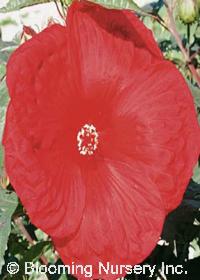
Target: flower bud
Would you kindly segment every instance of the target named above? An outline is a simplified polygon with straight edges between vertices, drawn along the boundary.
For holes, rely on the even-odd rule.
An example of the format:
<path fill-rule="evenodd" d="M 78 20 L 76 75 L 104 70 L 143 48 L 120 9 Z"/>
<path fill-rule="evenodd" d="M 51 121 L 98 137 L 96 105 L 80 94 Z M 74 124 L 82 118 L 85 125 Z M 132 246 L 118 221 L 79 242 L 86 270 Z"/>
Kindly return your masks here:
<path fill-rule="evenodd" d="M 178 15 L 181 21 L 186 24 L 190 24 L 192 23 L 197 19 L 199 11 L 198 10 L 198 2 L 200 2 L 200 0 L 178 0 Z"/>

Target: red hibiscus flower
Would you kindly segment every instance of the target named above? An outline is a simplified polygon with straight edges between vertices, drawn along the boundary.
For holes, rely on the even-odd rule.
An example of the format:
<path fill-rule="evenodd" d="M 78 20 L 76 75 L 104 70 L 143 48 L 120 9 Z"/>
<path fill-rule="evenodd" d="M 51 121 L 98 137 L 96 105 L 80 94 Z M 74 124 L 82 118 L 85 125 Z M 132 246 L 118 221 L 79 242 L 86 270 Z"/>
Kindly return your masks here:
<path fill-rule="evenodd" d="M 93 278 L 113 278 L 108 274 L 98 275 L 98 262 L 114 264 L 135 264 L 141 262 L 151 252 L 159 238 L 166 214 L 180 203 L 200 151 L 200 133 L 191 95 L 183 78 L 172 63 L 165 61 L 150 32 L 131 11 L 110 10 L 83 0 L 73 2 L 68 12 L 66 28 L 55 23 L 19 47 L 10 58 L 7 69 L 7 83 L 11 100 L 8 108 L 4 139 L 6 169 L 12 183 L 28 213 L 32 222 L 51 236 L 59 253 L 66 264 L 73 262 L 94 265 Z M 125 274 L 118 271 L 114 277 Z M 83 276 L 76 272 L 80 278 Z"/>

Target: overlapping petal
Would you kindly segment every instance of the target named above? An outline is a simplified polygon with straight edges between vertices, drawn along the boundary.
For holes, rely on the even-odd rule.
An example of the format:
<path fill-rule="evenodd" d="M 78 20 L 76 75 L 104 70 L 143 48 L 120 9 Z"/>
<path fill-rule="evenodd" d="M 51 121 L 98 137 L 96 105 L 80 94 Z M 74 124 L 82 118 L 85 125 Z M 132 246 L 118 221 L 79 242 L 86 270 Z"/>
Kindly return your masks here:
<path fill-rule="evenodd" d="M 58 162 L 54 165 L 56 169 L 57 173 L 50 174 L 44 169 L 35 152 L 31 142 L 24 136 L 16 120 L 16 115 L 11 101 L 7 113 L 7 118 L 3 142 L 5 149 L 5 166 L 11 182 L 28 213 L 32 222 L 47 233 L 54 236 L 59 237 L 63 236 L 70 237 L 77 231 L 81 221 L 85 204 L 85 186 L 80 173 L 80 168 L 73 164 L 64 165 L 60 162 Z"/>
<path fill-rule="evenodd" d="M 93 264 L 94 273 L 92 278 L 106 278 L 111 279 L 112 276 L 117 278 L 117 275 L 106 274 L 98 275 L 98 266 L 101 261 L 106 267 L 106 262 L 117 265 L 134 264 L 141 262 L 153 249 L 160 236 L 165 216 L 165 211 L 162 206 L 162 201 L 159 193 L 148 177 L 144 178 L 144 174 L 140 167 L 128 160 L 125 162 L 114 160 L 103 160 L 97 162 L 92 171 L 91 169 L 89 174 L 87 170 L 82 169 L 82 176 L 87 187 L 86 204 L 84 215 L 80 228 L 74 238 L 69 241 L 64 238 L 60 239 L 53 239 L 56 247 L 64 262 L 69 264 L 73 262 L 77 263 L 88 264 Z M 78 278 L 82 279 L 83 275 L 78 274 Z M 123 271 L 119 276 L 126 275 Z"/>
<path fill-rule="evenodd" d="M 69 42 L 71 52 L 81 77 L 80 81 L 83 86 L 82 92 L 88 99 L 95 93 L 93 86 L 98 85 L 97 87 L 105 85 L 110 87 L 123 77 L 125 78 L 129 72 L 133 77 L 138 68 L 145 68 L 155 61 L 163 59 L 161 52 L 155 42 L 150 32 L 139 20 L 132 12 L 106 9 L 98 5 L 85 1 L 74 1 L 68 12 L 67 23 L 69 31 Z"/>
<path fill-rule="evenodd" d="M 167 211 L 172 210 L 180 204 L 186 187 L 192 175 L 193 168 L 198 159 L 200 148 L 200 132 L 191 94 L 185 82 L 173 64 L 163 61 L 153 65 L 149 68 L 142 70 L 138 69 L 138 73 L 132 78 L 130 77 L 129 83 L 125 80 L 120 81 L 120 87 L 124 89 L 116 98 L 112 117 L 110 117 L 110 125 L 104 133 L 102 143 L 102 152 L 105 157 L 120 159 L 124 161 L 128 158 L 132 159 L 133 163 L 137 162 L 144 174 L 150 177 L 156 185 L 162 195 L 164 204 Z"/>

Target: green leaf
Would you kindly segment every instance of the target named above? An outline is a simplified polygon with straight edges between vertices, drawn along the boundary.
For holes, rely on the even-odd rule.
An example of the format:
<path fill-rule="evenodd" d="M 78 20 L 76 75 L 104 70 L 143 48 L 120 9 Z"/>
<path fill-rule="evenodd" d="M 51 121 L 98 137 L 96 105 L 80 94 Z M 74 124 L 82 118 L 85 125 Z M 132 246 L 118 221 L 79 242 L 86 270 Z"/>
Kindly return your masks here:
<path fill-rule="evenodd" d="M 3 167 L 3 155 L 2 138 L 3 132 L 5 121 L 5 119 L 6 111 L 9 99 L 7 91 L 7 88 L 5 78 L 0 83 L 0 174 Z"/>
<path fill-rule="evenodd" d="M 2 267 L 4 264 L 4 255 L 7 248 L 7 244 L 9 235 L 11 230 L 11 217 L 17 206 L 18 200 L 16 194 L 13 192 L 9 192 L 0 187 L 0 275 L 1 273 Z"/>
<path fill-rule="evenodd" d="M 5 75 L 6 71 L 6 64 L 5 63 L 1 63 L 0 66 L 0 82 L 2 80 Z"/>
<path fill-rule="evenodd" d="M 0 39 L 0 67 L 3 64 L 7 63 L 7 61 L 11 53 L 17 48 L 18 44 L 18 43 L 14 41 L 12 42 L 6 42 L 1 40 L 1 37 Z"/>
<path fill-rule="evenodd" d="M 62 6 L 63 5 L 69 6 L 72 2 L 74 0 L 60 0 Z"/>
<path fill-rule="evenodd" d="M 22 8 L 23 8 L 37 4 L 40 4 L 50 2 L 50 0 L 9 0 L 6 6 L 5 6 L 1 8 L 0 7 L 0 12 L 5 13 L 21 9 Z"/>
<path fill-rule="evenodd" d="M 199 162 L 198 162 L 195 167 L 193 171 L 193 177 L 192 177 L 195 182 L 199 184 L 200 184 L 200 166 Z"/>
<path fill-rule="evenodd" d="M 67 280 L 67 278 L 68 280 L 67 275 L 64 275 L 64 274 L 60 276 L 59 280 Z"/>
<path fill-rule="evenodd" d="M 7 17 L 0 20 L 0 26 L 3 27 L 9 25 L 17 25 L 17 21 L 16 21 L 10 17 Z"/>
<path fill-rule="evenodd" d="M 195 105 L 198 107 L 200 107 L 200 88 L 196 86 L 194 86 L 191 82 L 187 81 L 188 83 L 188 85 L 190 89 L 193 96 Z"/>
<path fill-rule="evenodd" d="M 42 241 L 32 246 L 31 247 L 26 253 L 25 255 L 24 253 L 23 259 L 19 262 L 21 262 L 23 268 L 25 262 L 34 262 L 34 263 L 39 260 L 40 256 L 49 250 L 51 247 L 52 246 L 50 241 Z"/>
<path fill-rule="evenodd" d="M 13 51 L 17 48 L 17 47 L 16 43 L 15 45 L 11 45 L 7 47 L 5 47 L 1 49 L 0 50 L 0 63 L 5 63 L 7 62 L 9 57 Z"/>
<path fill-rule="evenodd" d="M 133 10 L 141 14 L 145 13 L 144 12 L 133 0 L 91 0 L 89 1 L 94 2 L 100 4 L 109 8 L 122 9 L 126 9 Z"/>
<path fill-rule="evenodd" d="M 25 276 L 25 263 L 27 262 L 31 262 L 35 263 L 39 261 L 40 257 L 46 253 L 52 247 L 52 243 L 49 241 L 42 241 L 32 245 L 24 254 L 23 252 L 23 257 L 20 259 L 19 264 L 20 270 L 18 274 L 16 276 L 18 277 L 14 278 L 14 280 L 18 280 L 20 275 L 22 279 L 24 274 Z M 37 277 L 33 274 L 32 276 L 35 277 L 33 276 Z"/>

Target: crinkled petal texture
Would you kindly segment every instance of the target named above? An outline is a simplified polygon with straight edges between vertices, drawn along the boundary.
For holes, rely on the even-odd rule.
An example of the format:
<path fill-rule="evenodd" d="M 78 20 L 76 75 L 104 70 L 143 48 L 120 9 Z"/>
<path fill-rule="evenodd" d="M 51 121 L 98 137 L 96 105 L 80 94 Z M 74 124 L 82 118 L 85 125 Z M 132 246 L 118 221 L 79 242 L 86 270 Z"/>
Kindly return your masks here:
<path fill-rule="evenodd" d="M 171 63 L 165 61 L 151 34 L 132 12 L 106 9 L 98 5 L 85 1 L 74 1 L 68 11 L 67 26 L 54 25 L 46 29 L 18 48 L 10 58 L 7 70 L 7 82 L 11 99 L 7 114 L 4 138 L 6 168 L 12 184 L 26 208 L 33 223 L 52 236 L 54 243 L 64 262 L 69 263 L 73 261 L 77 263 L 94 265 L 94 278 L 110 278 L 114 275 L 99 274 L 98 262 L 117 264 L 135 264 L 143 260 L 151 252 L 159 238 L 165 216 L 180 203 L 200 151 L 200 133 L 191 95 L 183 78 Z M 80 154 L 77 141 L 80 130 L 86 124 L 92 124 L 96 129 L 98 136 L 98 144 L 92 156 Z M 116 276 L 124 275 L 124 272 L 116 272 Z"/>

